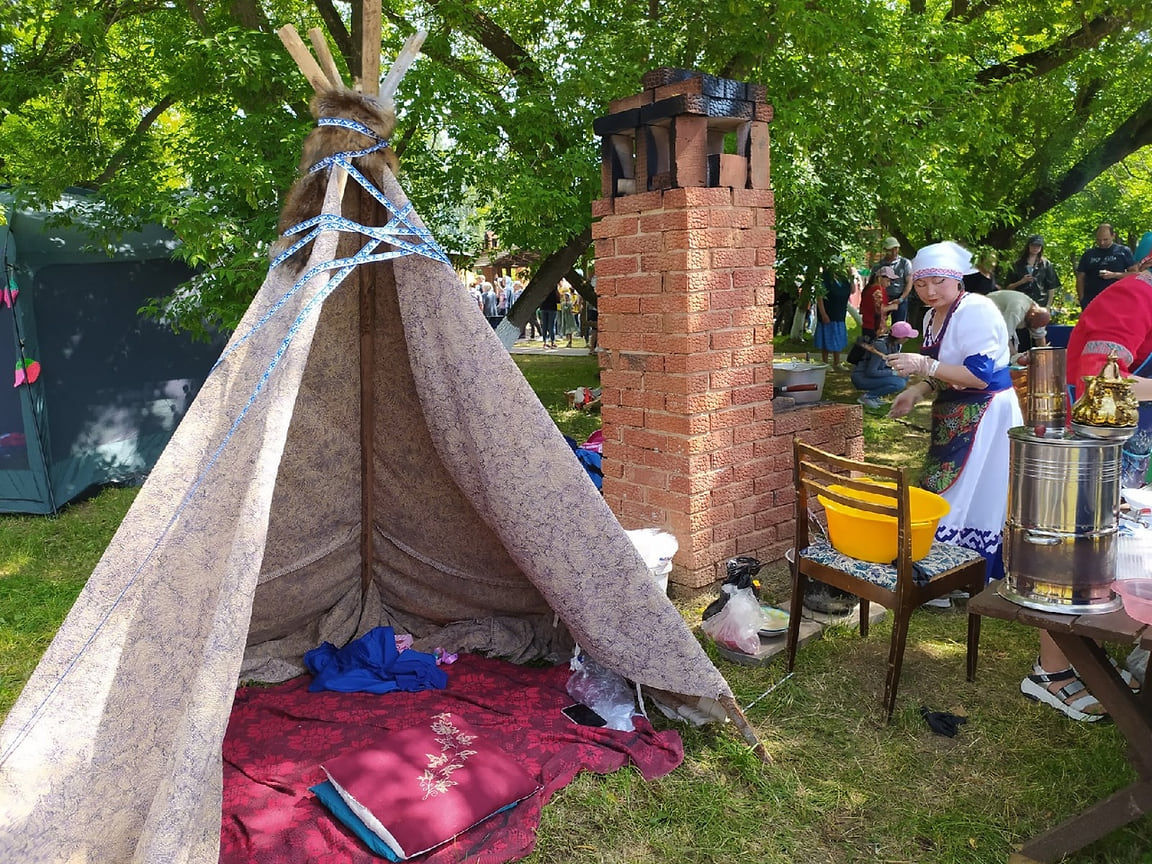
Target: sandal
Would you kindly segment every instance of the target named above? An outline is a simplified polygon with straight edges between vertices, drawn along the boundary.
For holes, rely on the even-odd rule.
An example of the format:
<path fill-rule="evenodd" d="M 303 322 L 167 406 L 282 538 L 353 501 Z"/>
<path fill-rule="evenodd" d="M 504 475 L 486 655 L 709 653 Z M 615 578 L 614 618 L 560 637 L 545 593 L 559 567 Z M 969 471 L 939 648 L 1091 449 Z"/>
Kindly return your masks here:
<path fill-rule="evenodd" d="M 1126 669 L 1122 669 L 1114 658 L 1108 657 L 1109 661 L 1116 670 L 1124 682 L 1132 691 L 1135 696 L 1141 692 L 1141 683 Z M 1039 675 L 1046 675 L 1038 657 L 1033 665 L 1033 673 Z M 1075 667 L 1071 667 L 1074 674 L 1078 674 L 1075 669 Z"/>
<path fill-rule="evenodd" d="M 1097 722 L 1106 718 L 1107 714 L 1102 711 L 1100 702 L 1090 693 L 1071 667 L 1061 671 L 1049 673 L 1042 670 L 1037 663 L 1034 673 L 1024 678 L 1020 686 L 1021 693 L 1028 699 L 1046 704 L 1057 709 L 1071 719 L 1083 722 Z M 1069 682 L 1055 692 L 1048 689 L 1048 684 Z M 1086 710 L 1094 707 L 1098 709 L 1096 713 Z"/>

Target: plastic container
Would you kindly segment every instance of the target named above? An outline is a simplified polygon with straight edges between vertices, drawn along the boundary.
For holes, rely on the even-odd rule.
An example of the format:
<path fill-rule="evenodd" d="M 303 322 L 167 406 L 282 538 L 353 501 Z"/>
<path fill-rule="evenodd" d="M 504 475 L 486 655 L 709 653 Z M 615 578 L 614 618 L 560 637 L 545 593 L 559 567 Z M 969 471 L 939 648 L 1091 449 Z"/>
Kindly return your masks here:
<path fill-rule="evenodd" d="M 651 576 L 664 592 L 667 592 L 670 572 L 672 568 L 672 559 L 678 548 L 678 542 L 672 534 L 652 528 L 625 531 L 644 560 Z"/>
<path fill-rule="evenodd" d="M 1124 609 L 1130 617 L 1145 624 L 1152 624 L 1152 579 L 1146 578 L 1116 580 L 1111 587 L 1122 598 Z"/>
<path fill-rule="evenodd" d="M 898 553 L 898 535 L 895 517 L 844 506 L 834 501 L 817 496 L 826 511 L 829 540 L 836 549 L 846 556 L 875 563 L 889 564 L 896 560 Z M 909 487 L 912 525 L 912 559 L 918 560 L 928 555 L 940 519 L 950 511 L 950 505 L 942 496 L 916 487 Z M 831 485 L 829 489 L 838 493 L 872 503 L 892 505 L 893 498 L 878 494 L 871 494 L 839 485 Z M 874 485 L 895 488 L 892 484 L 878 483 Z"/>

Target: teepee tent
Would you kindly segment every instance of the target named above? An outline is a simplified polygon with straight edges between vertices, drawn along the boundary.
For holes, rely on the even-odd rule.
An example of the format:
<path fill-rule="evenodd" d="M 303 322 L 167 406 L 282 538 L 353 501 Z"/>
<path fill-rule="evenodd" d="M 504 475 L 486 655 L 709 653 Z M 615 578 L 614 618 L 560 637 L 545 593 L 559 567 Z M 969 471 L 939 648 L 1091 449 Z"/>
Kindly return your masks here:
<path fill-rule="evenodd" d="M 217 861 L 220 835 L 222 744 L 238 680 L 280 681 L 302 672 L 301 654 L 325 640 L 340 644 L 381 624 L 415 635 L 418 645 L 477 651 L 521 661 L 539 657 L 566 658 L 574 639 L 592 656 L 686 713 L 733 718 L 754 742 L 728 687 L 666 597 L 491 329 L 474 308 L 389 170 L 369 173 L 364 119 L 373 102 L 343 89 L 338 96 L 354 108 L 335 118 L 324 113 L 304 152 L 321 155 L 322 211 L 302 222 L 308 260 L 294 270 L 290 248 L 276 264 L 0 731 L 0 861 Z M 358 157 L 334 156 L 330 146 L 346 151 L 351 129 Z"/>
<path fill-rule="evenodd" d="M 52 207 L 41 210 L 17 206 L 12 193 L 0 191 L 0 206 L 8 215 L 0 229 L 0 264 L 0 371 L 9 377 L 0 383 L 0 513 L 52 513 L 93 485 L 138 479 L 152 467 L 200 387 L 221 347 L 172 333 L 165 324 L 142 317 L 137 310 L 151 299 L 169 295 L 193 273 L 171 255 L 177 239 L 155 224 L 124 234 L 111 244 L 96 243 L 87 213 L 95 205 L 85 192 L 65 192 Z"/>

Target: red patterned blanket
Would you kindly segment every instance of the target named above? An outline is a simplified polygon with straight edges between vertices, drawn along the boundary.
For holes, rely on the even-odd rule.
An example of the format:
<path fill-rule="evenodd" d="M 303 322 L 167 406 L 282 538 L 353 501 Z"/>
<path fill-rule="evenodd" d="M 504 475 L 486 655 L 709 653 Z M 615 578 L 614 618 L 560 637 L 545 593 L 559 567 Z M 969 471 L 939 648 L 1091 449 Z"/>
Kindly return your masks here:
<path fill-rule="evenodd" d="M 531 668 L 465 654 L 449 668 L 447 689 L 415 693 L 395 692 L 384 695 L 307 692 L 307 675 L 274 687 L 248 687 L 238 690 L 223 748 L 224 784 L 220 861 L 225 863 L 312 864 L 380 861 L 317 801 L 308 788 L 326 779 L 319 763 L 350 750 L 372 746 L 393 733 L 422 723 L 446 710 L 498 742 L 543 786 L 542 792 L 480 824 L 417 860 L 431 864 L 491 864 L 519 860 L 532 852 L 542 806 L 582 770 L 607 773 L 633 763 L 646 779 L 661 777 L 683 761 L 682 741 L 676 731 L 655 732 L 644 718 L 637 718 L 634 733 L 577 726 L 559 712 L 572 701 L 565 690 L 568 667 Z"/>

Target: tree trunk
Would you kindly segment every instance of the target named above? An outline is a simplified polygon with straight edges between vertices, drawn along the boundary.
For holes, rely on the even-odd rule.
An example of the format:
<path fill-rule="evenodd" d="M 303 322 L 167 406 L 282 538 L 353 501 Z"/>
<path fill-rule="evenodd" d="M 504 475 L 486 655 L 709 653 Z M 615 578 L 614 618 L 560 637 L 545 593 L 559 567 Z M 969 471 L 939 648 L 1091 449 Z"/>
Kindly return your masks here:
<path fill-rule="evenodd" d="M 1024 197 L 1014 209 L 1014 224 L 1001 223 L 993 228 L 981 239 L 981 243 L 1002 249 L 1011 247 L 1016 231 L 1015 224 L 1024 224 L 1037 218 L 1084 189 L 1093 180 L 1109 167 L 1120 162 L 1142 148 L 1152 143 L 1152 97 L 1131 115 L 1114 131 L 1073 165 L 1060 177 L 1039 185 Z"/>
<path fill-rule="evenodd" d="M 518 331 L 526 325 L 542 302 L 570 269 L 591 243 L 591 226 L 569 240 L 567 244 L 544 260 L 507 316 Z"/>

